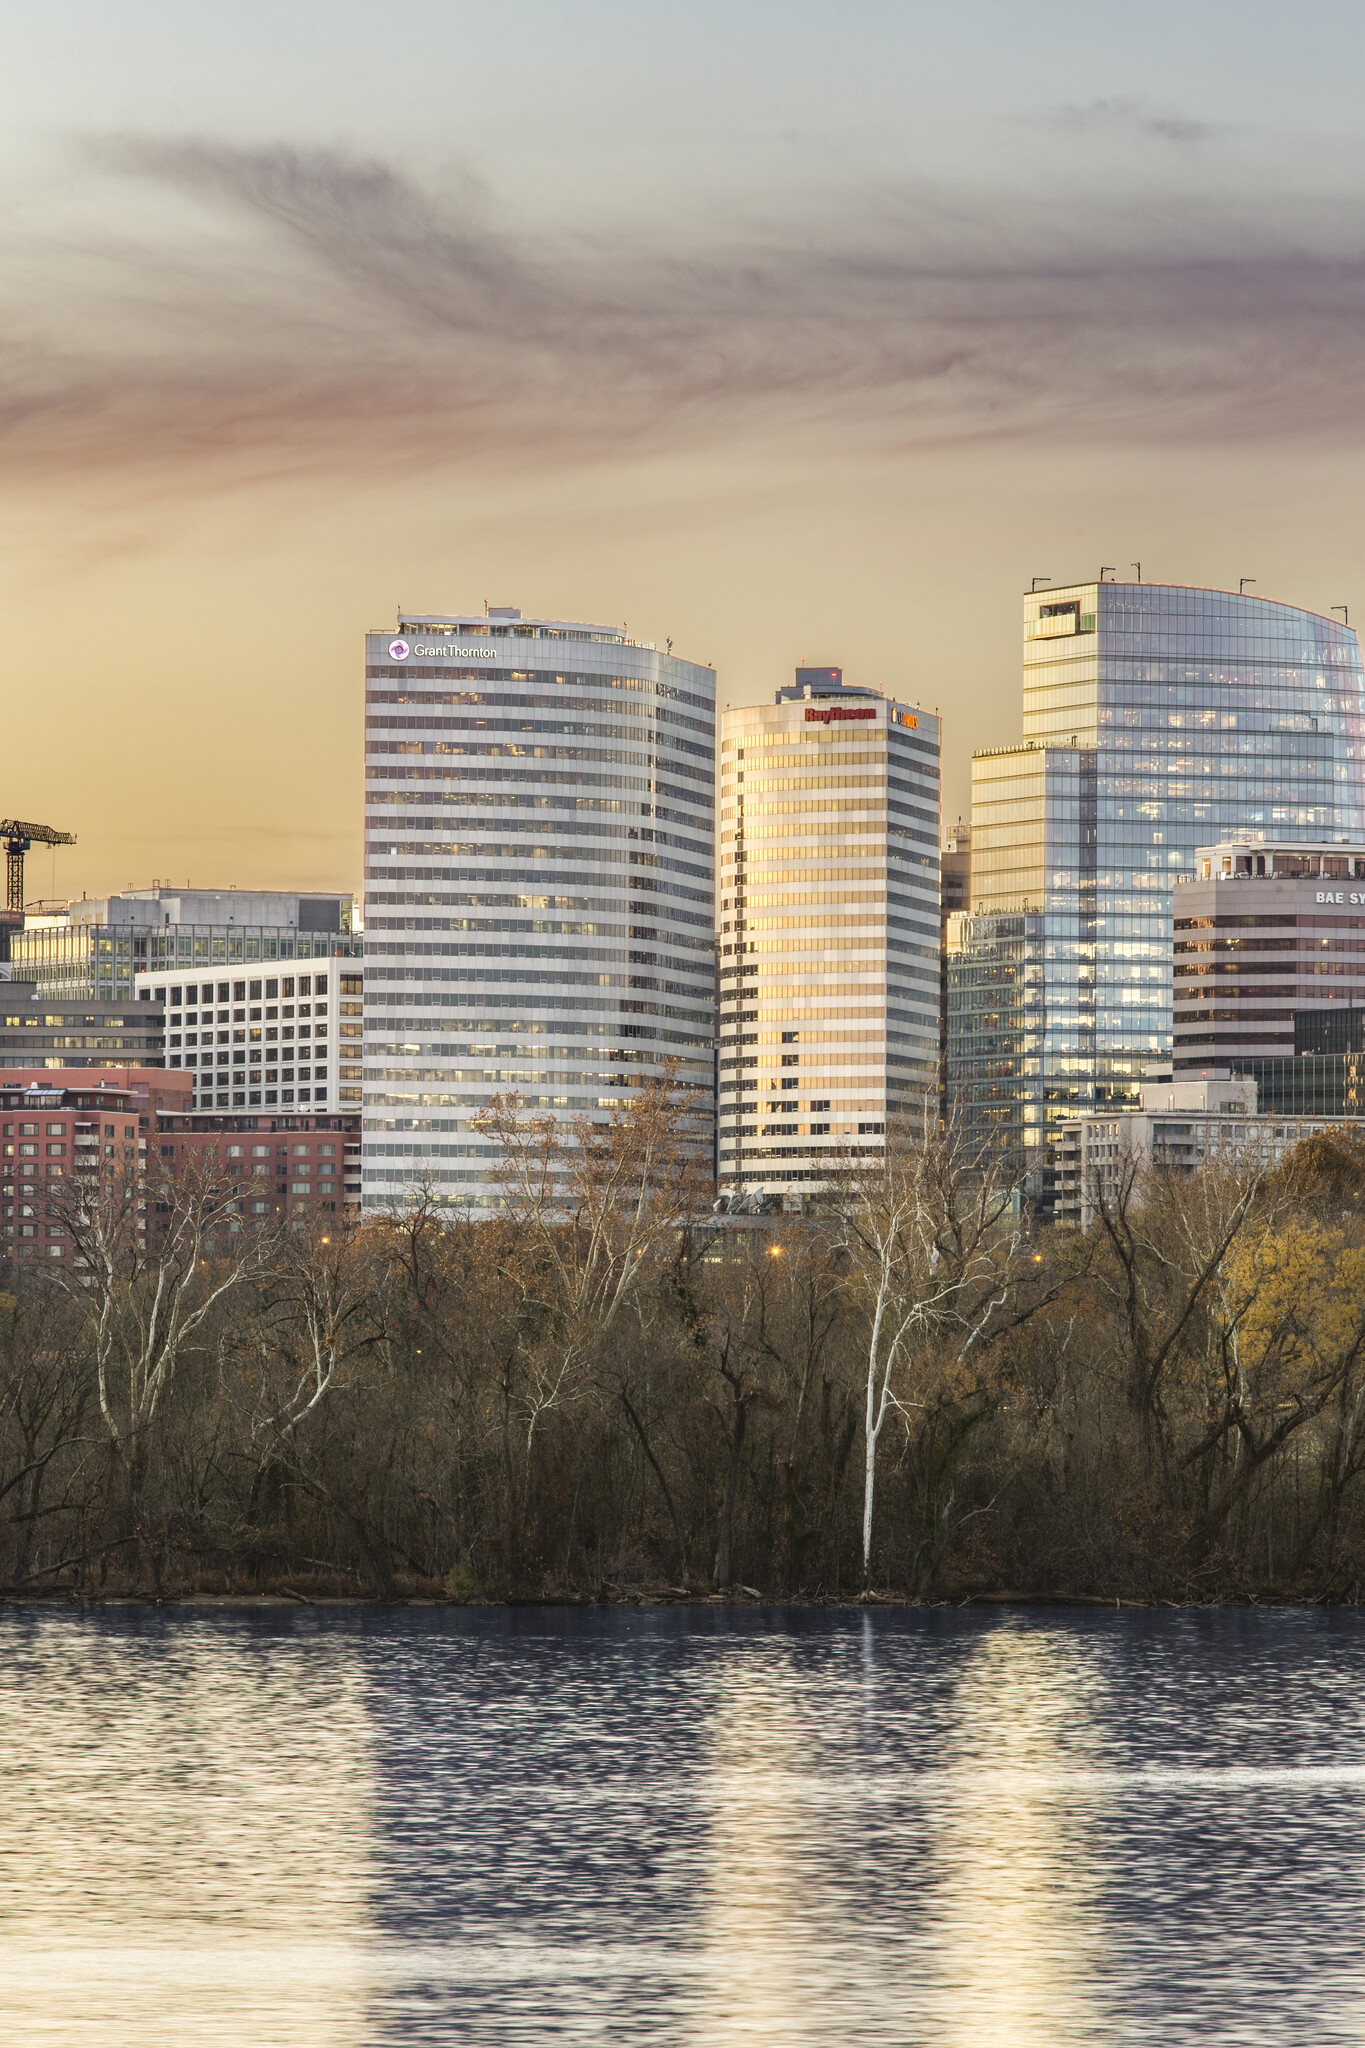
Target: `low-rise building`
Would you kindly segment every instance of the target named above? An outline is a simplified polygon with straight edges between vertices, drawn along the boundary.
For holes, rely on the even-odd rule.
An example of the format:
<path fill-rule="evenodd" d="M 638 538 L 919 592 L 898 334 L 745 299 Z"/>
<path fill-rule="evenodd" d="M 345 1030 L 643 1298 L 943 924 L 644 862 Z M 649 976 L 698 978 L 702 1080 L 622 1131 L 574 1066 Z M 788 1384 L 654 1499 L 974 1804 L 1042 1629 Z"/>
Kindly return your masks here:
<path fill-rule="evenodd" d="M 138 975 L 138 1007 L 148 1006 L 163 1019 L 165 1067 L 193 1076 L 194 1108 L 200 1113 L 254 1110 L 313 1114 L 360 1106 L 361 962 L 335 961 L 301 968 L 189 981 L 166 969 Z"/>
<path fill-rule="evenodd" d="M 1088 1229 L 1103 1201 L 1113 1201 L 1133 1168 L 1153 1165 L 1187 1175 L 1218 1159 L 1273 1165 L 1301 1141 L 1319 1132 L 1353 1125 L 1350 1119 L 1260 1113 L 1255 1080 L 1223 1072 L 1195 1077 L 1151 1077 L 1142 1084 L 1140 1109 L 1086 1113 L 1060 1124 L 1054 1146 L 1057 1221 Z"/>
<path fill-rule="evenodd" d="M 126 1068 L 99 1071 L 29 1069 L 0 1072 L 0 1265 L 11 1259 L 23 1267 L 73 1256 L 61 1212 L 73 1174 L 82 1169 L 106 1171 L 136 1162 L 142 1170 L 161 1160 L 176 1167 L 216 1160 L 226 1177 L 243 1182 L 239 1214 L 247 1224 L 287 1219 L 293 1227 L 342 1225 L 360 1218 L 360 1114 L 257 1117 L 202 1117 L 192 1113 L 193 1078 L 190 1074 Z M 137 1228 L 140 1238 L 155 1237 L 157 1212 L 154 1201 L 138 1205 Z"/>
<path fill-rule="evenodd" d="M 361 1143 L 360 1114 L 347 1115 L 233 1116 L 167 1115 L 158 1120 L 155 1141 L 160 1158 L 177 1166 L 214 1154 L 226 1175 L 243 1183 L 242 1213 L 249 1223 L 285 1217 L 297 1227 L 313 1221 L 321 1227 L 359 1220 L 361 1204 Z"/>
<path fill-rule="evenodd" d="M 71 1261 L 72 1247 L 61 1214 L 73 1177 L 80 1172 L 104 1173 L 136 1163 L 145 1168 L 166 1106 L 186 1101 L 189 1092 L 180 1080 L 143 1070 L 19 1069 L 0 1073 L 0 1262 L 13 1260 L 21 1267 Z M 140 1205 L 135 1224 L 144 1239 L 150 1226 L 147 1207 Z"/>
<path fill-rule="evenodd" d="M 160 1065 L 162 1054 L 162 1018 L 129 1000 L 67 1000 L 42 993 L 33 982 L 0 981 L 0 1068 L 124 1068 Z"/>
<path fill-rule="evenodd" d="M 10 974 L 36 983 L 41 993 L 75 1001 L 131 998 L 137 974 L 162 968 L 197 977 L 259 972 L 271 965 L 361 956 L 362 940 L 353 929 L 353 899 L 347 894 L 302 895 L 297 892 L 177 889 L 159 884 L 103 898 L 81 898 L 25 916 L 23 931 L 10 939 Z"/>

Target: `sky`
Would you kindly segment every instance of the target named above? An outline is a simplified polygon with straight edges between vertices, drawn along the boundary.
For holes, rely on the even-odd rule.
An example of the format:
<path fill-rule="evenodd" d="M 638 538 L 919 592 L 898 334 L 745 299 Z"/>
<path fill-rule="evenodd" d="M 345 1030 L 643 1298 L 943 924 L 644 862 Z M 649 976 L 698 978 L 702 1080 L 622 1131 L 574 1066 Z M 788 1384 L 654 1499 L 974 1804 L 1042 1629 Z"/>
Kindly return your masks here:
<path fill-rule="evenodd" d="M 363 634 L 410 610 L 481 611 L 484 602 L 627 627 L 717 669 L 722 704 L 764 700 L 804 660 L 943 713 L 945 825 L 968 808 L 970 752 L 1019 736 L 1020 591 L 1141 563 L 1145 579 L 1237 588 L 1322 610 L 1358 600 L 1365 413 L 1365 10 L 1319 0 L 1156 0 L 1123 12 L 1058 0 L 847 0 L 837 9 L 803 0 L 195 0 L 19 0 L 7 10 L 0 90 L 0 705 L 6 739 L 0 811 L 77 832 L 77 846 L 29 856 L 31 899 L 148 884 L 359 888 Z"/>

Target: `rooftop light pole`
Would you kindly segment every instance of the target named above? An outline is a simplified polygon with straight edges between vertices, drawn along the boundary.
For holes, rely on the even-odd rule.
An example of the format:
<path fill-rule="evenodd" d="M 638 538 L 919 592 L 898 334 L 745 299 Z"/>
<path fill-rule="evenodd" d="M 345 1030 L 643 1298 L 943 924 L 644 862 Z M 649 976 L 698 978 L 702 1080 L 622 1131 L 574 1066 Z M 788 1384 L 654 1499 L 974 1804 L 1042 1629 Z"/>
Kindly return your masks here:
<path fill-rule="evenodd" d="M 1031 579 L 1030 594 L 1035 594 L 1040 583 L 1045 584 L 1050 584 L 1052 580 L 1050 576 L 1035 576 Z"/>
<path fill-rule="evenodd" d="M 1349 628 L 1349 613 L 1347 605 L 1343 604 L 1331 606 L 1331 612 L 1341 612 L 1344 624 Z"/>
<path fill-rule="evenodd" d="M 1253 584 L 1258 580 L 1253 577 L 1243 577 L 1239 579 L 1239 596 L 1243 594 L 1248 584 Z"/>

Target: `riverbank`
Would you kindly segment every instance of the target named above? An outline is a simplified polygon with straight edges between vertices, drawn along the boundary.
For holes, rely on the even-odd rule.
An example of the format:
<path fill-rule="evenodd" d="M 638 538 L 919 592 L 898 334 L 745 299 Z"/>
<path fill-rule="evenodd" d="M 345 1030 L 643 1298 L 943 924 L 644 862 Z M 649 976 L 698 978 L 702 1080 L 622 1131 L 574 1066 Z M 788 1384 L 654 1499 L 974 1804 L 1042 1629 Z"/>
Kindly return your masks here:
<path fill-rule="evenodd" d="M 385 1609 L 438 1608 L 481 1610 L 640 1608 L 766 1608 L 815 1612 L 875 1608 L 912 1609 L 1060 1608 L 1114 1610 L 1307 1608 L 1365 1606 L 1360 1589 L 1329 1597 L 1308 1589 L 1268 1588 L 1247 1592 L 1138 1597 L 1054 1590 L 988 1589 L 966 1592 L 950 1598 L 929 1598 L 898 1589 L 877 1589 L 860 1593 L 768 1593 L 748 1587 L 716 1591 L 667 1587 L 603 1587 L 591 1592 L 536 1591 L 498 1596 L 454 1596 L 438 1588 L 397 1589 L 387 1594 L 279 1582 L 235 1590 L 101 1588 L 0 1589 L 0 1607 L 64 1607 L 245 1608 L 258 1606 Z"/>

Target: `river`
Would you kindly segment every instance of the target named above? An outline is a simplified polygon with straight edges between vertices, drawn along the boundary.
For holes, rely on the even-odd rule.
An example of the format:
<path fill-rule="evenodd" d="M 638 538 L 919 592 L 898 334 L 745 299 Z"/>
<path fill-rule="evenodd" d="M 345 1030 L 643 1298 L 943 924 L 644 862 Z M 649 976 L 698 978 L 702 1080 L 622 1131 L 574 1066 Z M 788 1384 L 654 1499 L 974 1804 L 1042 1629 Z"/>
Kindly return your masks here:
<path fill-rule="evenodd" d="M 341 2044 L 691 2044 L 691 2048 L 841 2048 L 882 2042 L 940 2048 L 1061 2048 L 1074 2043 L 1330 2044 L 1365 2041 L 1365 1623 L 1355 1611 L 284 1608 L 211 1606 L 0 1611 L 0 2040 L 101 2048 L 341 2048 Z"/>

